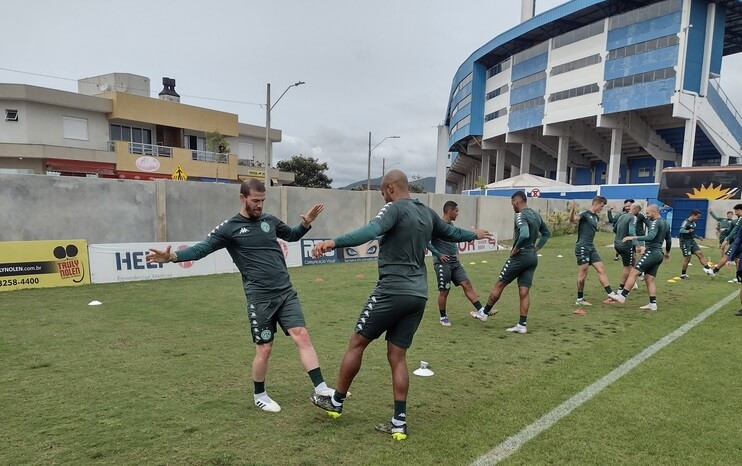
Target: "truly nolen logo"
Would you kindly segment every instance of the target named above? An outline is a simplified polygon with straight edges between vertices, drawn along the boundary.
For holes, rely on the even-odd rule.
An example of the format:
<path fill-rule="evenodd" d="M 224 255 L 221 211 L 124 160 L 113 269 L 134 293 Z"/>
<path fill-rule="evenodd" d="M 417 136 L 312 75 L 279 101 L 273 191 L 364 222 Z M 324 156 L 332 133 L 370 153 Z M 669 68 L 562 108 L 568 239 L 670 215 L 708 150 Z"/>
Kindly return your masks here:
<path fill-rule="evenodd" d="M 75 245 L 70 244 L 65 247 L 63 246 L 58 246 L 54 248 L 53 253 L 54 257 L 60 260 L 57 264 L 60 278 L 65 279 L 72 279 L 73 282 L 80 283 L 84 277 L 84 266 L 79 259 L 75 259 L 79 251 Z"/>

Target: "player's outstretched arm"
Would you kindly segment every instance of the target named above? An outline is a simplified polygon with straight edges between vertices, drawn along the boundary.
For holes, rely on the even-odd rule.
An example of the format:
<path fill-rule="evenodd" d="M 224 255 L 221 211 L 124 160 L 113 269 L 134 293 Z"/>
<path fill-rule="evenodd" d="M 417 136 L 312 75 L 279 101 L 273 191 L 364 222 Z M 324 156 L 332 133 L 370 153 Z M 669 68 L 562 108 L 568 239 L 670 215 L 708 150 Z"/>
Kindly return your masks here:
<path fill-rule="evenodd" d="M 178 259 L 177 258 L 176 254 L 171 252 L 171 246 L 167 245 L 166 249 L 160 249 L 150 248 L 148 253 L 146 254 L 145 258 L 147 262 L 164 263 L 172 262 Z"/>

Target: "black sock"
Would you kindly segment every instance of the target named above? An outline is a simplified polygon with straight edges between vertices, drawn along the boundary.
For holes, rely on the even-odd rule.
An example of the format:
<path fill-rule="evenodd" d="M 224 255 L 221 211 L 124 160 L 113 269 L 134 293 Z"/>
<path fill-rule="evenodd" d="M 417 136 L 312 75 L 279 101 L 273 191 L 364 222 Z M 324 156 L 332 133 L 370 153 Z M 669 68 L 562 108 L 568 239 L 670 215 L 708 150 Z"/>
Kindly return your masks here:
<path fill-rule="evenodd" d="M 347 393 L 340 393 L 339 391 L 335 390 L 333 397 L 333 402 L 334 400 L 337 405 L 342 405 L 347 395 Z"/>
<path fill-rule="evenodd" d="M 322 383 L 324 382 L 324 380 L 319 367 L 316 368 L 309 371 L 308 370 L 308 375 L 309 375 L 314 386 L 316 387 Z"/>
<path fill-rule="evenodd" d="M 483 311 L 485 315 L 488 315 L 491 310 L 493 307 L 493 305 L 490 305 L 488 304 L 484 306 Z"/>
<path fill-rule="evenodd" d="M 577 293 L 577 299 L 579 300 L 584 299 L 584 293 L 585 292 L 579 291 Z"/>
<path fill-rule="evenodd" d="M 479 300 L 472 304 L 474 305 L 475 310 L 478 310 L 482 308 L 482 305 L 480 301 Z"/>
<path fill-rule="evenodd" d="M 714 273 L 718 273 L 720 269 L 716 266 L 714 266 L 713 271 Z"/>
<path fill-rule="evenodd" d="M 687 269 L 683 269 L 682 272 L 683 275 L 685 275 L 687 271 Z"/>
<path fill-rule="evenodd" d="M 520 315 L 519 318 L 519 325 L 526 326 L 527 316 L 525 315 Z"/>
<path fill-rule="evenodd" d="M 265 381 L 257 382 L 259 381 L 254 381 L 254 394 L 258 394 L 266 392 L 265 391 Z"/>
<path fill-rule="evenodd" d="M 605 287 L 604 288 L 607 294 L 611 294 L 613 292 L 611 287 L 610 285 Z"/>
<path fill-rule="evenodd" d="M 394 400 L 394 415 L 393 420 L 396 421 L 397 425 L 406 424 L 406 400 Z"/>
<path fill-rule="evenodd" d="M 625 288 L 621 291 L 621 295 L 625 297 L 627 297 L 631 291 Z"/>
<path fill-rule="evenodd" d="M 446 309 L 439 309 L 440 315 L 441 319 L 442 318 L 446 317 Z"/>
<path fill-rule="evenodd" d="M 624 289 L 625 284 L 621 283 L 619 287 L 619 291 L 620 290 Z"/>
<path fill-rule="evenodd" d="M 656 296 L 650 296 L 649 298 L 649 302 L 651 303 L 655 303 L 656 305 Z"/>
<path fill-rule="evenodd" d="M 704 265 L 702 266 L 706 269 L 709 269 L 710 267 L 711 266 L 707 263 Z"/>

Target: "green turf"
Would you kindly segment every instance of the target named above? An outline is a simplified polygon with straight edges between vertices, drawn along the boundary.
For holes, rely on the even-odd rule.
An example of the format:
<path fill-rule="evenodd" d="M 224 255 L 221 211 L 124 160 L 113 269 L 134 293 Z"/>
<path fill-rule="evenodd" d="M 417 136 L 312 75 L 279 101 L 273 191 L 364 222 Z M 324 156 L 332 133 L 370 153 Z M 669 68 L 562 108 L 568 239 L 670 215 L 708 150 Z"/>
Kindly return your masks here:
<path fill-rule="evenodd" d="M 250 369 L 253 354 L 238 275 L 230 275 L 55 289 L 17 291 L 0 294 L 0 464 L 447 464 L 469 463 L 736 289 L 730 271 L 715 279 L 704 277 L 697 262 L 688 270 L 693 279 L 669 285 L 665 280 L 679 274 L 679 252 L 659 270 L 659 311 L 653 314 L 636 309 L 646 302 L 646 291 L 633 292 L 624 306 L 600 304 L 603 292 L 591 270 L 585 296 L 596 304 L 582 317 L 574 315 L 575 273 L 572 237 L 559 237 L 546 246 L 537 272 L 527 335 L 509 335 L 503 330 L 517 322 L 517 292 L 507 288 L 498 315 L 484 324 L 467 316 L 471 306 L 458 288 L 451 293 L 448 312 L 454 326 L 446 329 L 439 324 L 432 277 L 428 310 L 408 356 L 411 371 L 424 359 L 437 374 L 430 378 L 412 377 L 408 404 L 409 438 L 401 443 L 373 431 L 373 425 L 392 415 L 391 381 L 383 341 L 370 345 L 341 419 L 331 420 L 307 402 L 312 388 L 290 339 L 281 337 L 275 343 L 266 388 L 284 409 L 278 414 L 262 413 L 252 405 Z M 740 464 L 739 401 L 742 355 L 738 336 L 742 318 L 732 315 L 740 306 L 735 300 L 515 453 L 506 463 L 608 464 Z M 307 266 L 291 270 L 327 382 L 334 385 L 339 363 L 360 309 L 375 282 L 376 263 Z M 483 302 L 507 255 L 502 252 L 466 255 L 461 258 Z M 620 268 L 608 248 L 600 248 L 615 288 Z M 610 236 L 603 234 L 597 244 L 610 244 Z M 86 306 L 93 299 L 103 301 L 102 307 Z"/>

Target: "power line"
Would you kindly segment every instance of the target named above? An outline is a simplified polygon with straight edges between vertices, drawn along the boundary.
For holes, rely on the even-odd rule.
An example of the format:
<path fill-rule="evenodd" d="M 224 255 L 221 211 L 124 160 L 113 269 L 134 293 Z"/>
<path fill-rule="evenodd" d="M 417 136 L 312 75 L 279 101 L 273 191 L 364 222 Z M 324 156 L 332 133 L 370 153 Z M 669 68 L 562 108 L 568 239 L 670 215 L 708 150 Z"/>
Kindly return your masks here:
<path fill-rule="evenodd" d="M 28 75 L 74 82 L 81 82 L 93 84 L 98 84 L 96 82 L 84 79 L 77 79 L 59 76 L 45 74 L 8 68 L 0 67 L 0 70 L 10 72 Z M 234 103 L 264 107 L 266 104 L 236 100 L 200 96 L 184 94 L 179 94 L 183 97 L 186 97 L 196 99 L 208 100 L 222 102 Z M 144 92 L 146 92 L 152 95 L 156 93 L 150 89 L 142 89 L 130 88 L 130 90 Z"/>

